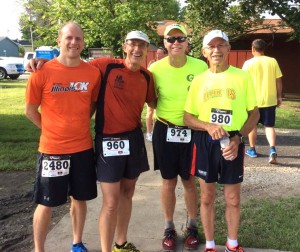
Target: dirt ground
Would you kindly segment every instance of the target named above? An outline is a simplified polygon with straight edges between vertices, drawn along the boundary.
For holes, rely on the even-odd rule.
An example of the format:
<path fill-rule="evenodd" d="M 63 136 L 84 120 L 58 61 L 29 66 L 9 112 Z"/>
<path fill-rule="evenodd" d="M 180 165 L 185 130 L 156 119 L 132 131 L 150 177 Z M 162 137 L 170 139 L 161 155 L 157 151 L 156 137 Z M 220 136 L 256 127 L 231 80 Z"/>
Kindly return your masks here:
<path fill-rule="evenodd" d="M 33 247 L 32 244 L 33 240 L 32 233 L 32 218 L 35 207 L 35 205 L 32 201 L 32 195 L 35 172 L 33 171 L 23 171 L 19 172 L 1 172 L 0 177 L 0 251 L 18 251 L 27 252 L 31 251 Z M 53 216 L 51 226 L 52 228 L 69 210 L 69 203 L 65 204 L 65 205 L 55 208 L 53 212 Z"/>
<path fill-rule="evenodd" d="M 242 189 L 242 198 L 244 201 L 254 197 L 269 198 L 296 196 L 300 196 L 300 136 L 299 132 L 289 131 L 279 131 L 277 139 L 277 150 L 280 157 L 278 165 L 268 165 L 268 147 L 264 136 L 259 136 L 258 141 L 260 145 L 256 147 L 259 154 L 258 158 L 254 158 L 245 157 L 245 177 Z M 34 178 L 34 171 L 23 171 L 21 172 L 0 172 L 0 179 L 0 251 L 17 251 L 28 252 L 32 250 L 32 218 L 35 206 L 32 202 L 32 194 Z M 53 211 L 52 227 L 69 211 L 69 202 L 67 204 L 57 208 Z"/>

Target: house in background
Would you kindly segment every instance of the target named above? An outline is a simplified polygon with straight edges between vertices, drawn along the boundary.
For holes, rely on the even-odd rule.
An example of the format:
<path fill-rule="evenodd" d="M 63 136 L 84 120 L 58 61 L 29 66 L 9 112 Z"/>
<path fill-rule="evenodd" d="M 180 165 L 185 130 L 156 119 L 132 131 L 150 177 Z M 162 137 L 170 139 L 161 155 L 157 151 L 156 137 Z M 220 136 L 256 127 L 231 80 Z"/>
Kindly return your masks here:
<path fill-rule="evenodd" d="M 20 46 L 24 48 L 24 53 L 29 52 L 33 52 L 34 50 L 32 48 L 32 43 L 28 40 L 23 40 L 15 39 L 17 40 L 12 40 Z"/>
<path fill-rule="evenodd" d="M 9 57 L 19 57 L 19 48 L 18 44 L 13 41 L 7 37 L 0 37 L 0 56 Z"/>

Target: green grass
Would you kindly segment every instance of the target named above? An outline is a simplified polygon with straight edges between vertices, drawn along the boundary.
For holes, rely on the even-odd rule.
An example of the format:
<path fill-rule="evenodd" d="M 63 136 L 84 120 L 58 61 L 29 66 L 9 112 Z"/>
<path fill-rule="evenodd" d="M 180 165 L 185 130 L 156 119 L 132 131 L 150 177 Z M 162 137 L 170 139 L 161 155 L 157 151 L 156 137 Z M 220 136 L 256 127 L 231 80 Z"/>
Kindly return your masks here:
<path fill-rule="evenodd" d="M 241 205 L 241 223 L 239 233 L 239 242 L 245 247 L 267 249 L 274 249 L 286 251 L 300 251 L 300 242 L 299 238 L 300 234 L 300 217 L 299 213 L 300 211 L 300 202 L 299 197 L 292 197 L 290 198 L 284 198 L 275 200 L 257 199 L 253 199 L 246 202 Z M 215 237 L 216 243 L 221 245 L 225 244 L 227 229 L 224 217 L 224 200 L 216 201 L 216 214 Z"/>
<path fill-rule="evenodd" d="M 242 204 L 241 217 L 241 225 L 239 235 L 239 241 L 246 247 L 266 248 L 293 251 L 300 251 L 300 230 L 299 226 L 300 220 L 300 197 L 287 198 L 283 198 L 270 200 L 260 199 L 248 201 Z M 24 102 L 26 83 L 24 80 L 5 80 L 0 82 L 0 171 L 10 171 L 35 169 L 36 156 L 40 132 L 24 115 Z M 276 125 L 277 128 L 295 129 L 300 129 L 300 101 L 291 99 L 285 98 L 282 107 L 277 110 Z M 224 200 L 216 201 L 216 240 L 217 244 L 224 244 L 226 237 L 226 224 L 224 218 Z M 143 129 L 145 132 L 145 123 L 146 105 L 142 115 Z M 92 120 L 91 129 L 92 131 L 94 123 Z"/>

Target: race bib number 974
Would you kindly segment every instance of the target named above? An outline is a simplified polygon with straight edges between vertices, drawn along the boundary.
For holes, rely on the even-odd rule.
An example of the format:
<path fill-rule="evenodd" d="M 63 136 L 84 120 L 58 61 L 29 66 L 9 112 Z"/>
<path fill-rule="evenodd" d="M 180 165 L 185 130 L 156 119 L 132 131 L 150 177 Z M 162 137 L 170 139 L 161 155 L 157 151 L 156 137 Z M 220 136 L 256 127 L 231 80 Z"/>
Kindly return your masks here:
<path fill-rule="evenodd" d="M 224 110 L 212 108 L 211 110 L 210 119 L 210 123 L 219 124 L 217 125 L 222 125 L 231 126 L 232 122 L 232 111 L 230 110 Z"/>
<path fill-rule="evenodd" d="M 69 174 L 70 166 L 70 156 L 66 155 L 47 155 L 42 157 L 42 177 L 57 177 L 64 176 Z"/>
<path fill-rule="evenodd" d="M 168 142 L 187 143 L 189 143 L 191 140 L 191 129 L 186 128 L 188 127 L 169 126 L 167 131 L 167 135 L 166 140 Z"/>
<path fill-rule="evenodd" d="M 129 139 L 122 137 L 124 138 L 104 138 L 102 143 L 103 151 L 103 155 L 106 156 L 119 156 L 128 155 L 130 154 L 129 145 Z"/>

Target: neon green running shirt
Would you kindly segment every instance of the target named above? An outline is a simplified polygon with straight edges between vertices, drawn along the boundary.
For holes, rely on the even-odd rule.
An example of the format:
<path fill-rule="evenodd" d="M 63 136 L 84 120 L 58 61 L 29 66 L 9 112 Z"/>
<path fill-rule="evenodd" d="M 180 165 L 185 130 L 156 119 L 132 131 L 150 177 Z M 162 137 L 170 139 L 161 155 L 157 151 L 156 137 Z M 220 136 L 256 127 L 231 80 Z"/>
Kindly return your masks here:
<path fill-rule="evenodd" d="M 276 59 L 266 56 L 258 56 L 250 59 L 245 62 L 242 69 L 248 71 L 251 75 L 253 79 L 256 92 L 257 103 L 259 108 L 264 107 L 269 107 L 277 105 L 277 92 L 276 79 L 282 77 L 282 73 L 276 60 Z"/>
<path fill-rule="evenodd" d="M 195 76 L 207 70 L 207 65 L 204 61 L 188 56 L 187 57 L 187 62 L 183 67 L 177 68 L 174 67 L 169 64 L 169 58 L 168 56 L 152 64 L 148 69 L 153 73 L 156 92 L 157 92 L 158 98 L 156 110 L 156 119 L 159 120 L 162 118 L 173 124 L 180 126 L 184 126 L 183 117 L 184 111 L 184 107 L 189 88 L 191 83 Z"/>
<path fill-rule="evenodd" d="M 230 125 L 229 123 L 222 126 L 225 130 L 230 131 L 240 130 L 243 126 L 248 117 L 247 111 L 250 111 L 254 109 L 256 105 L 256 97 L 253 83 L 249 73 L 237 68 L 230 66 L 227 70 L 221 73 L 213 73 L 209 70 L 197 76 L 192 82 L 185 106 L 185 111 L 196 116 L 200 120 L 204 122 L 209 122 L 217 124 L 221 124 L 213 121 L 212 114 L 222 114 L 218 111 L 226 112 L 223 116 L 227 113 L 231 112 Z"/>

